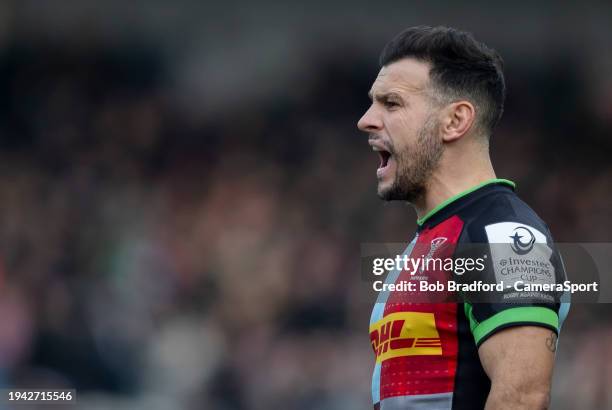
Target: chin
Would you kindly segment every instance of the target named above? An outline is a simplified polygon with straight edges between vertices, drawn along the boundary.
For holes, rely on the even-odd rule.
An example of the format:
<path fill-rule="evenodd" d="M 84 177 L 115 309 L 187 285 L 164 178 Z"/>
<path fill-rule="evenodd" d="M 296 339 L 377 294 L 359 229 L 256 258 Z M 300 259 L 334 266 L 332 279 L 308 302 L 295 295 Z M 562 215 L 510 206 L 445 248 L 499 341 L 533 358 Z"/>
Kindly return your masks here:
<path fill-rule="evenodd" d="M 406 201 L 413 204 L 424 196 L 425 191 L 424 186 L 419 185 L 411 186 L 400 186 L 395 180 L 391 183 L 387 183 L 379 182 L 377 193 L 380 199 L 387 201 Z"/>
<path fill-rule="evenodd" d="M 387 201 L 395 200 L 396 189 L 394 189 L 394 184 L 392 184 L 380 182 L 377 189 L 377 194 L 380 199 Z"/>

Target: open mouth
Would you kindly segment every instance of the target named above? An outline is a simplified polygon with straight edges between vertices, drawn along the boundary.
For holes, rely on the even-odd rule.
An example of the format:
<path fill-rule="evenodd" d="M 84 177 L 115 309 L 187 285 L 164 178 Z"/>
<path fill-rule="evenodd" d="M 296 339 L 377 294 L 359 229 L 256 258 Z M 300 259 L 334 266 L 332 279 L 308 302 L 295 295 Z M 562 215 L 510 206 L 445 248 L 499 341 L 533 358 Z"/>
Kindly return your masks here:
<path fill-rule="evenodd" d="M 387 167 L 389 160 L 391 156 L 391 153 L 387 151 L 383 150 L 379 151 L 378 152 L 380 159 L 380 163 L 378 169 L 383 169 Z"/>
<path fill-rule="evenodd" d="M 392 145 L 387 143 L 379 138 L 370 138 L 368 142 L 371 146 L 373 151 L 377 153 L 379 157 L 379 162 L 377 170 L 377 176 L 379 180 L 385 178 L 386 174 L 390 173 L 394 165 L 396 165 L 394 161 L 394 153 L 392 150 Z"/>

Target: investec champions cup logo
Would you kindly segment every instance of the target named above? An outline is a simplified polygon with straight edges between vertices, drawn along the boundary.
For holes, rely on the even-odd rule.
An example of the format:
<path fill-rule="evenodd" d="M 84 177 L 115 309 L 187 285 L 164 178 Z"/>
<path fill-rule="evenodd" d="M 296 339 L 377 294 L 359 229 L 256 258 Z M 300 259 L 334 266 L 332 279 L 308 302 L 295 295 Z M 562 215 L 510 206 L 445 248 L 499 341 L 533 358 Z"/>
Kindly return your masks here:
<path fill-rule="evenodd" d="M 523 223 L 506 221 L 508 222 L 500 222 L 485 226 L 488 241 L 490 245 L 491 261 L 494 270 L 497 283 L 503 282 L 510 284 L 520 281 L 532 283 L 555 283 L 555 269 L 551 262 L 552 248 L 548 245 L 547 236 L 536 228 Z M 510 292 L 508 298 L 513 298 L 515 293 L 520 296 L 518 292 Z"/>
<path fill-rule="evenodd" d="M 442 355 L 442 349 L 440 337 L 436 327 L 434 313 L 422 312 L 397 312 L 388 315 L 370 326 L 370 340 L 376 356 L 376 361 L 380 362 L 394 357 L 424 355 Z"/>
<path fill-rule="evenodd" d="M 532 232 L 528 228 L 520 226 L 515 228 L 512 235 L 510 237 L 513 241 L 511 245 L 512 250 L 519 255 L 524 255 L 530 252 L 534 246 L 536 238 Z"/>

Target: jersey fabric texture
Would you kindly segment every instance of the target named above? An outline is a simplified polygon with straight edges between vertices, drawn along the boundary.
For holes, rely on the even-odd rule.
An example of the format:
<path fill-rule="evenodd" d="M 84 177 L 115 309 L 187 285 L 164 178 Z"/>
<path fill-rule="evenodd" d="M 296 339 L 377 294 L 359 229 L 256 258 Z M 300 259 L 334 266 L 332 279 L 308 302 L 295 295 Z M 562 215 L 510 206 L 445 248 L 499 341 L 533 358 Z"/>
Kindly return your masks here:
<path fill-rule="evenodd" d="M 455 410 L 484 408 L 490 388 L 490 381 L 481 365 L 477 349 L 489 337 L 504 328 L 521 325 L 543 326 L 558 334 L 570 304 L 546 300 L 518 304 L 502 303 L 412 303 L 395 292 L 379 292 L 370 320 L 370 339 L 376 359 L 372 380 L 372 398 L 375 409 L 392 410 L 400 409 Z M 548 260 L 534 263 L 548 266 L 547 272 L 552 283 L 562 283 L 565 279 L 564 267 L 545 223 L 514 192 L 515 185 L 511 181 L 496 179 L 481 184 L 442 203 L 419 221 L 416 236 L 403 253 L 411 258 L 426 257 L 446 258 L 456 257 L 463 244 L 487 244 L 489 263 L 486 269 L 478 274 L 489 279 L 503 277 L 507 280 L 517 280 L 527 272 L 536 272 L 534 279 L 543 273 L 541 269 L 519 267 L 509 270 L 501 255 L 496 255 L 493 243 L 505 243 L 512 253 L 511 261 L 543 258 Z M 385 283 L 397 283 L 403 280 L 430 280 L 441 273 L 427 270 L 411 275 L 405 271 L 394 270 L 388 273 Z M 531 255 L 533 244 L 537 242 L 549 250 L 545 255 Z"/>

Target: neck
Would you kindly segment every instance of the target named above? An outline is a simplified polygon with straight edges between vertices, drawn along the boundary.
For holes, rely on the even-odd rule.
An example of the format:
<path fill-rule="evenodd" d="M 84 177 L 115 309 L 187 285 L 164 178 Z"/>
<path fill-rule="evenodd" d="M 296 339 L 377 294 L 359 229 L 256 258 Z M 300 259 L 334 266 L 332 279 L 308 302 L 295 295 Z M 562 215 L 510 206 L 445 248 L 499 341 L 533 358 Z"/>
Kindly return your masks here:
<path fill-rule="evenodd" d="M 455 157 L 452 152 L 446 151 L 441 160 L 440 165 L 428 180 L 424 196 L 413 204 L 417 214 L 418 219 L 421 219 L 437 206 L 443 202 L 479 184 L 496 177 L 488 152 L 484 155 L 475 155 L 468 159 L 464 157 L 460 159 Z"/>

